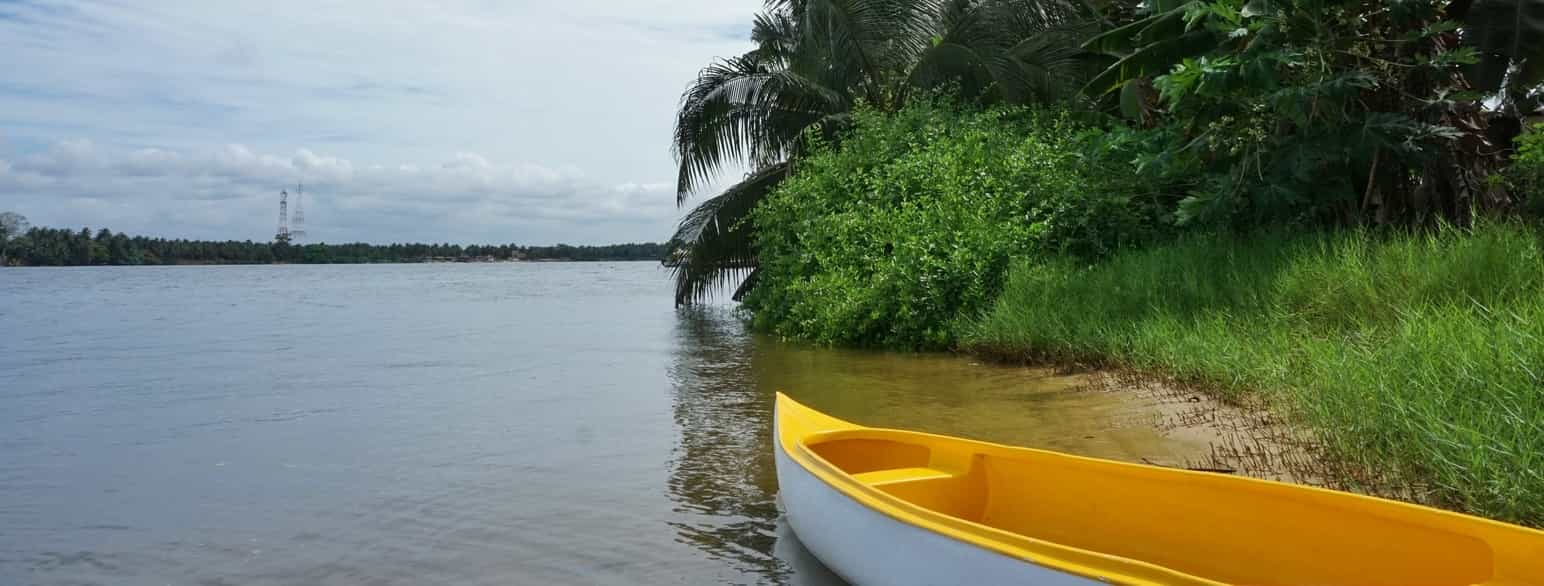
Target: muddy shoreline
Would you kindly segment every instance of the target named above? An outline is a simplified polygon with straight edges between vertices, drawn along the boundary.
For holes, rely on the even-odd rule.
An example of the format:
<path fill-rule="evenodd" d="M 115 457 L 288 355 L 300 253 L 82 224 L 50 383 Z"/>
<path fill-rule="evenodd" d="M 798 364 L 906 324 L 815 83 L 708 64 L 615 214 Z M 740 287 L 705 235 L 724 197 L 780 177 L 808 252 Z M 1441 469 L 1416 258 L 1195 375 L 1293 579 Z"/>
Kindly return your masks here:
<path fill-rule="evenodd" d="M 1131 411 L 1123 424 L 1149 427 L 1163 436 L 1196 448 L 1177 458 L 1141 457 L 1139 463 L 1214 473 L 1228 474 L 1353 492 L 1430 505 L 1438 505 L 1425 488 L 1391 481 L 1387 476 L 1336 456 L 1311 430 L 1281 413 L 1282 408 L 1257 399 L 1239 403 L 1223 401 L 1205 388 L 1156 375 L 1126 370 L 1063 367 L 1057 372 L 1082 379 L 1078 392 L 1122 395 Z"/>

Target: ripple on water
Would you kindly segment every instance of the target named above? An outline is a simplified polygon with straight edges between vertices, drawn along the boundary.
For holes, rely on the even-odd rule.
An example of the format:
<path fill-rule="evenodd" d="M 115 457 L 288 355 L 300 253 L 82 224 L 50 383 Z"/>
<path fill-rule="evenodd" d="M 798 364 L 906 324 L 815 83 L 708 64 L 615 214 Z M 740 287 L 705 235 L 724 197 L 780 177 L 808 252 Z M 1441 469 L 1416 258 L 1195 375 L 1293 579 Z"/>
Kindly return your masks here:
<path fill-rule="evenodd" d="M 7 402 L 0 444 L 0 584 L 577 584 L 698 583 L 839 584 L 802 546 L 780 517 L 770 439 L 773 392 L 781 389 L 823 410 L 857 421 L 1130 459 L 1168 450 L 1169 440 L 1122 418 L 1117 394 L 1079 392 L 1077 377 L 975 364 L 953 356 L 853 352 L 801 347 L 751 335 L 732 310 L 719 307 L 672 310 L 669 282 L 655 263 L 604 265 L 545 264 L 147 268 L 17 271 L 0 278 L 0 296 L 33 309 L 0 313 L 0 332 L 27 332 L 23 338 L 0 337 L 0 390 Z"/>

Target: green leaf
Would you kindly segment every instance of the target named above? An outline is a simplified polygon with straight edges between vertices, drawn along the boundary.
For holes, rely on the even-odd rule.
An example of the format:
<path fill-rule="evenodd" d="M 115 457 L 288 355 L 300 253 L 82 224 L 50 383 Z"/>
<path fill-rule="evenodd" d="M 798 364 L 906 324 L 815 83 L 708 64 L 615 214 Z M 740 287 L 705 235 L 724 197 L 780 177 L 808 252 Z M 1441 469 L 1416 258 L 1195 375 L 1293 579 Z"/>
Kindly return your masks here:
<path fill-rule="evenodd" d="M 1082 48 L 1090 52 L 1117 57 L 1125 57 L 1135 52 L 1138 47 L 1137 37 L 1140 32 L 1157 20 L 1160 16 L 1152 16 L 1110 30 L 1089 39 L 1082 44 Z"/>
<path fill-rule="evenodd" d="M 1216 38 L 1210 32 L 1203 30 L 1193 30 L 1178 37 L 1154 43 L 1129 56 L 1118 61 L 1088 83 L 1083 89 L 1086 94 L 1096 96 L 1115 91 L 1125 82 L 1132 79 L 1163 74 L 1186 57 L 1199 55 L 1216 46 Z"/>

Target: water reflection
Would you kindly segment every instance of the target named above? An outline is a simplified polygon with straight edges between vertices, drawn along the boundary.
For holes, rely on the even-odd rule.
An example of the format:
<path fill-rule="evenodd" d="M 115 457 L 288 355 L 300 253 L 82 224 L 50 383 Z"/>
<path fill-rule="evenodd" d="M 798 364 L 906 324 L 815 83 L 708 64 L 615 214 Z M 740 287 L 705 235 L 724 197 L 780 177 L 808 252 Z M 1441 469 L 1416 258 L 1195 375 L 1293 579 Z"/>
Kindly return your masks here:
<path fill-rule="evenodd" d="M 829 584 L 840 583 L 802 548 L 780 521 L 776 498 L 776 482 L 770 443 L 772 395 L 756 383 L 754 340 L 729 308 L 706 307 L 681 310 L 676 330 L 677 342 L 670 375 L 674 386 L 673 414 L 679 437 L 670 466 L 669 491 L 682 520 L 672 522 L 679 540 L 762 578 L 764 582 L 782 584 Z"/>
<path fill-rule="evenodd" d="M 681 520 L 672 523 L 680 540 L 765 582 L 783 584 L 835 584 L 841 581 L 816 561 L 779 520 L 770 433 L 774 392 L 781 390 L 825 412 L 868 425 L 913 429 L 1130 461 L 1175 459 L 1205 447 L 1191 439 L 1161 435 L 1128 394 L 1090 391 L 1087 376 L 1064 376 L 1041 370 L 984 365 L 960 356 L 838 350 L 794 345 L 749 333 L 731 309 L 695 308 L 679 312 L 671 371 L 674 418 L 678 436 L 667 487 Z"/>

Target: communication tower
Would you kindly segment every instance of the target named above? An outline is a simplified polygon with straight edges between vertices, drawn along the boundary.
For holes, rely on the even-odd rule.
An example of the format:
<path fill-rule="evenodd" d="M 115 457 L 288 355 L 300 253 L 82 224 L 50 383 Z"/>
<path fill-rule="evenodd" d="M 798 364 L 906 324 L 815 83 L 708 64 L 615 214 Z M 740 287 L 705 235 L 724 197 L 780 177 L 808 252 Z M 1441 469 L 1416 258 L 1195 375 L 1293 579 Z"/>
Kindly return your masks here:
<path fill-rule="evenodd" d="M 288 195 L 287 191 L 281 191 L 281 195 L 279 203 L 279 215 L 277 232 L 275 237 L 275 241 L 282 242 L 289 242 L 291 237 L 288 225 L 287 203 Z"/>
<path fill-rule="evenodd" d="M 305 224 L 305 219 L 303 207 L 303 183 L 297 186 L 297 192 L 294 212 L 289 232 L 289 236 L 292 241 L 298 241 L 306 237 Z"/>

